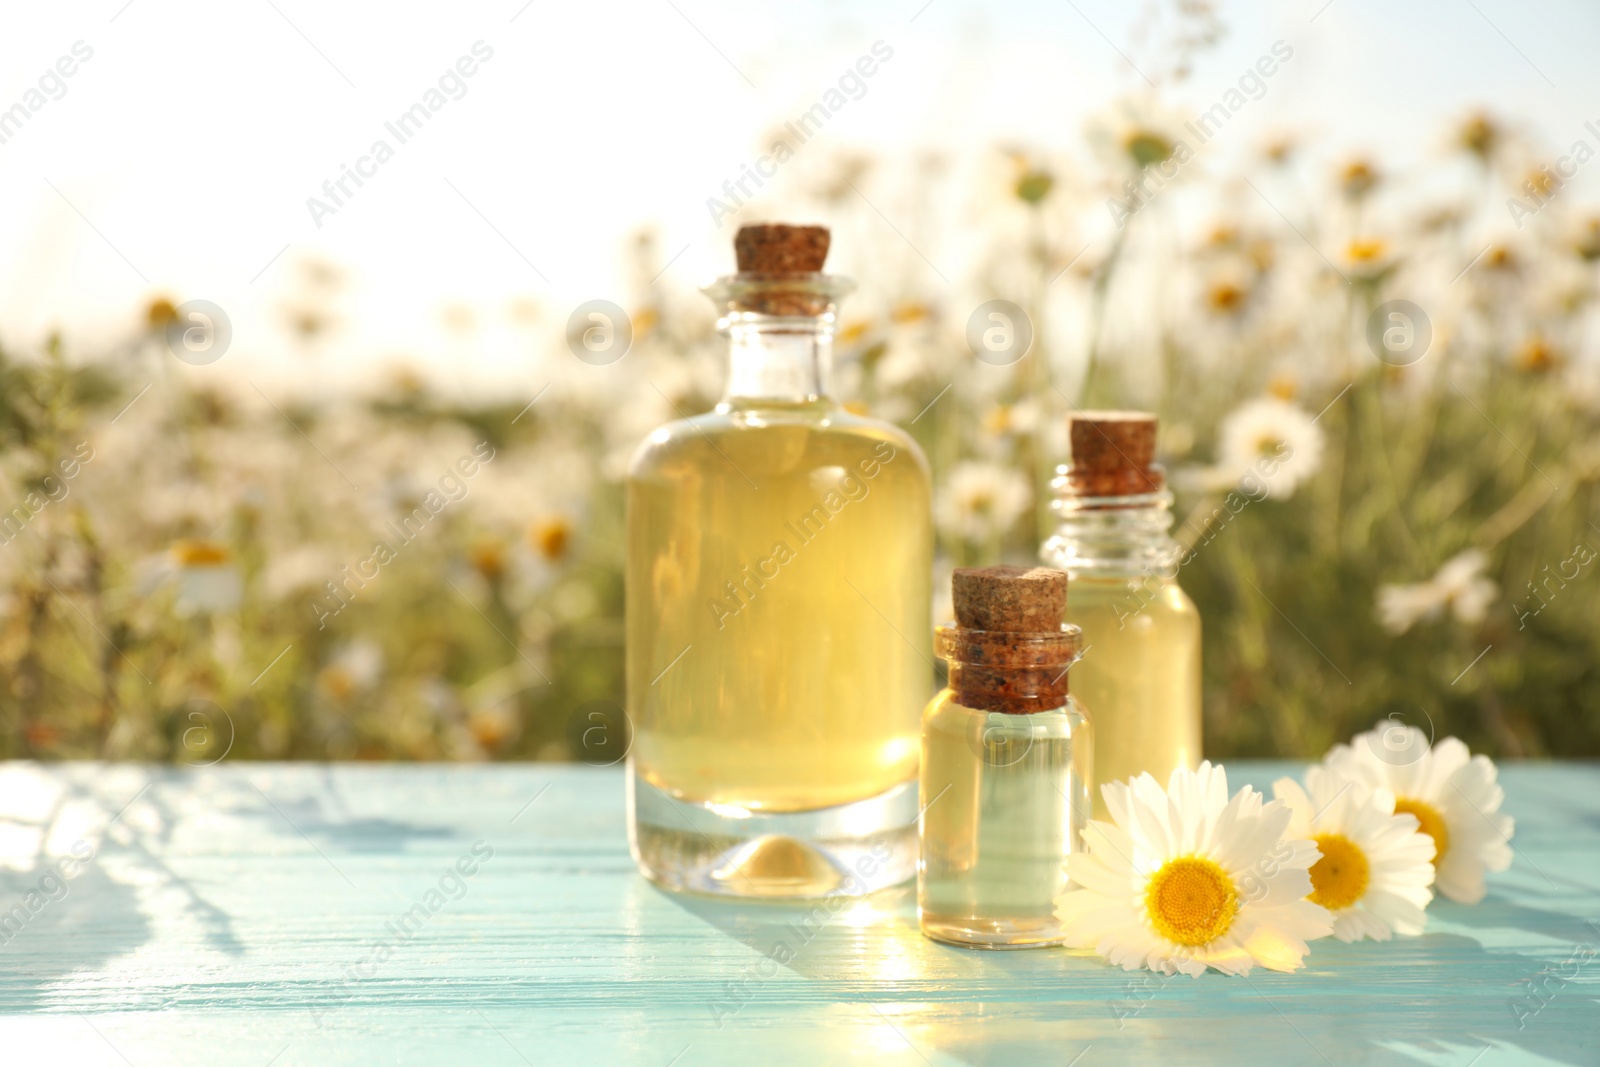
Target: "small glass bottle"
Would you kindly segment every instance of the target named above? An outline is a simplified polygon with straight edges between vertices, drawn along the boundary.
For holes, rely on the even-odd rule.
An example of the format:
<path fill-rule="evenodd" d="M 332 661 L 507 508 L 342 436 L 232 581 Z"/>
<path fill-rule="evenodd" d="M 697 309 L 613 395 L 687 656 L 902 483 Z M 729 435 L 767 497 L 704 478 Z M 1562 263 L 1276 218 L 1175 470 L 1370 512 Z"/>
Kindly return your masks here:
<path fill-rule="evenodd" d="M 731 358 L 726 393 L 714 411 L 663 426 L 649 435 L 632 459 L 627 482 L 626 641 L 627 708 L 635 732 L 627 773 L 629 843 L 640 871 L 666 888 L 739 896 L 812 897 L 861 894 L 908 880 L 914 874 L 918 714 L 932 689 L 930 470 L 918 445 L 897 426 L 848 412 L 828 392 L 836 303 L 852 287 L 847 279 L 821 273 L 830 238 L 823 227 L 743 226 L 735 240 L 740 271 L 708 287 Z"/>
<path fill-rule="evenodd" d="M 1078 413 L 1070 422 L 1072 464 L 1058 468 L 1053 507 L 1060 520 L 1057 531 L 1041 548 L 1042 561 L 1069 573 L 1073 592 L 1066 617 L 1083 632 L 1084 655 L 1073 671 L 1074 690 L 1095 713 L 1095 815 L 1107 817 L 1099 785 L 1148 773 L 1164 784 L 1175 767 L 1195 768 L 1201 757 L 1201 699 L 1200 618 L 1192 601 L 1177 584 L 1180 548 L 1170 535 L 1172 495 L 1154 458 L 1157 424 L 1155 415 L 1138 412 L 1091 411 Z"/>
<path fill-rule="evenodd" d="M 932 939 L 975 947 L 1018 948 L 1059 944 L 1063 937 L 1054 903 L 1067 887 L 1066 857 L 1081 847 L 1080 835 L 1089 813 L 1092 747 L 1089 719 L 1067 690 L 1067 670 L 1080 653 L 1080 631 L 1060 622 L 1066 599 L 1067 575 L 1049 568 L 956 569 L 952 583 L 958 623 L 937 630 L 938 652 L 949 664 L 949 687 L 934 698 L 923 714 L 921 786 L 924 808 L 919 825 L 918 903 L 921 931 Z"/>

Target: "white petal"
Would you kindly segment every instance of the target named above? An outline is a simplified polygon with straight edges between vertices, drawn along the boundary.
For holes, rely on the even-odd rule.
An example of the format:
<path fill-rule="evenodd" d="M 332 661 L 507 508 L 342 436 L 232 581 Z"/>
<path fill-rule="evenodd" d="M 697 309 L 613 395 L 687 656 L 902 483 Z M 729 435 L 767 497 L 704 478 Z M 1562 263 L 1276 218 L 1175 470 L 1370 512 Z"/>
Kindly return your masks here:
<path fill-rule="evenodd" d="M 1454 848 L 1450 848 L 1438 868 L 1436 876 L 1436 888 L 1440 894 L 1458 903 L 1475 904 L 1482 900 L 1486 893 L 1484 870 L 1482 863 Z"/>
<path fill-rule="evenodd" d="M 1128 785 L 1123 782 L 1107 782 L 1102 785 L 1101 789 L 1103 798 L 1108 812 L 1116 825 L 1125 829 L 1129 826 L 1126 809 L 1127 805 Z"/>
<path fill-rule="evenodd" d="M 1107 869 L 1132 876 L 1135 872 L 1132 861 L 1133 845 L 1126 831 L 1116 825 L 1095 820 L 1091 820 L 1083 831 L 1083 840 L 1086 847 L 1098 862 Z"/>
<path fill-rule="evenodd" d="M 1263 925 L 1272 925 L 1303 941 L 1309 941 L 1328 936 L 1332 928 L 1332 917 L 1328 910 L 1307 900 L 1299 900 L 1290 904 L 1262 910 L 1260 920 Z"/>
<path fill-rule="evenodd" d="M 1229 872 L 1256 868 L 1282 838 L 1292 815 L 1288 805 L 1276 800 L 1264 805 L 1258 818 L 1238 818 L 1231 828 L 1226 828 L 1219 822 L 1217 839 L 1213 844 L 1213 858 Z"/>
<path fill-rule="evenodd" d="M 1333 927 L 1332 936 L 1341 941 L 1347 943 L 1362 939 L 1366 934 L 1366 927 L 1362 918 L 1355 908 L 1351 908 L 1333 913 Z"/>
<path fill-rule="evenodd" d="M 1504 801 L 1504 791 L 1497 783 L 1497 769 L 1487 757 L 1481 755 L 1474 757 L 1451 776 L 1448 786 L 1476 810 L 1487 816 L 1497 812 Z"/>
<path fill-rule="evenodd" d="M 1354 793 L 1357 800 L 1364 800 L 1366 795 L 1372 789 L 1371 785 L 1359 778 L 1337 772 L 1326 766 L 1315 765 L 1307 770 L 1305 777 L 1306 787 L 1314 812 L 1320 812 L 1342 796 Z"/>
<path fill-rule="evenodd" d="M 1194 775 L 1199 784 L 1200 799 L 1199 810 L 1205 814 L 1208 819 L 1213 819 L 1227 804 L 1229 797 L 1226 772 L 1222 765 L 1203 761 Z"/>
<path fill-rule="evenodd" d="M 1285 833 L 1292 837 L 1309 837 L 1312 832 L 1312 817 L 1317 812 L 1311 798 L 1301 786 L 1291 778 L 1283 777 L 1273 783 L 1273 794 L 1276 799 L 1286 804 L 1291 810 L 1292 816 Z"/>
<path fill-rule="evenodd" d="M 1456 737 L 1448 737 L 1434 745 L 1432 751 L 1434 780 L 1431 784 L 1430 795 L 1442 795 L 1450 779 L 1471 760 L 1470 749 Z"/>
<path fill-rule="evenodd" d="M 1280 862 L 1275 869 L 1263 877 L 1256 878 L 1254 874 L 1240 878 L 1241 896 L 1246 896 L 1244 889 L 1247 884 L 1256 891 L 1248 895 L 1250 903 L 1262 908 L 1276 908 L 1304 898 L 1312 892 L 1312 883 L 1307 869 Z M 1302 843 L 1314 849 L 1314 844 L 1308 841 Z"/>
<path fill-rule="evenodd" d="M 1431 837 L 1417 831 L 1391 832 L 1386 829 L 1382 833 L 1373 836 L 1365 846 L 1369 861 L 1398 877 L 1419 885 L 1426 885 L 1432 882 L 1433 860 L 1437 846 Z M 1406 816 L 1394 816 L 1397 821 Z"/>
<path fill-rule="evenodd" d="M 1061 922 L 1065 939 L 1072 947 L 1091 947 L 1115 931 L 1131 929 L 1137 926 L 1137 917 L 1125 901 L 1119 902 L 1098 894 L 1079 890 L 1071 890 L 1056 899 L 1055 913 Z"/>
<path fill-rule="evenodd" d="M 1147 966 L 1157 969 L 1165 954 L 1165 946 L 1147 932 L 1137 927 L 1129 927 L 1101 939 L 1096 948 L 1099 953 L 1110 962 L 1131 971 Z"/>
<path fill-rule="evenodd" d="M 1069 881 L 1073 887 L 1085 889 L 1098 894 L 1127 901 L 1131 900 L 1134 892 L 1134 876 L 1127 869 L 1117 870 L 1108 868 L 1097 855 L 1078 853 L 1067 857 L 1066 866 Z"/>
<path fill-rule="evenodd" d="M 1207 945 L 1195 950 L 1197 959 L 1225 974 L 1236 975 L 1247 975 L 1256 961 L 1252 955 L 1240 941 L 1230 934 L 1219 938 Z"/>
<path fill-rule="evenodd" d="M 1375 916 L 1395 929 L 1408 934 L 1420 933 L 1426 922 L 1425 908 L 1396 894 L 1380 890 L 1369 890 L 1362 900 L 1362 906 Z"/>
<path fill-rule="evenodd" d="M 1167 796 L 1148 775 L 1143 775 L 1133 783 L 1128 802 L 1128 828 L 1135 850 L 1133 858 L 1136 869 L 1142 867 L 1142 861 L 1149 859 L 1162 861 L 1175 855 L 1175 841 L 1168 823 Z"/>
<path fill-rule="evenodd" d="M 1242 947 L 1260 965 L 1271 970 L 1288 972 L 1299 969 L 1308 950 L 1304 942 L 1273 925 L 1263 925 L 1255 930 Z"/>

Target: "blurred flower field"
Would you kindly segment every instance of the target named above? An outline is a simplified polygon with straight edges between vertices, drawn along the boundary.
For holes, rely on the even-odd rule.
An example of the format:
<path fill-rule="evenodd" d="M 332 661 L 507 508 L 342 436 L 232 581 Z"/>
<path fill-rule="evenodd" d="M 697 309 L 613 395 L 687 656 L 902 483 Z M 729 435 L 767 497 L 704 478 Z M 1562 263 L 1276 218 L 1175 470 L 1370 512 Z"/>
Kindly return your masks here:
<path fill-rule="evenodd" d="M 1029 561 L 1052 529 L 1049 487 L 1075 407 L 1155 409 L 1187 559 L 1180 576 L 1205 620 L 1206 755 L 1311 757 L 1388 715 L 1499 757 L 1600 755 L 1596 478 L 1600 478 L 1600 369 L 1595 365 L 1600 216 L 1569 195 L 1514 124 L 1481 114 L 1440 135 L 1436 174 L 1390 174 L 1380 159 L 1327 161 L 1287 139 L 1266 144 L 1237 172 L 1203 154 L 1174 169 L 1184 126 L 1152 108 L 1127 106 L 1110 115 L 1085 156 L 994 152 L 964 184 L 938 156 L 896 163 L 853 153 L 794 163 L 805 191 L 764 214 L 824 221 L 834 229 L 835 268 L 862 283 L 843 311 L 834 378 L 839 396 L 915 433 L 935 466 L 942 588 L 952 566 Z M 622 746 L 622 480 L 632 448 L 655 425 L 714 405 L 723 370 L 710 307 L 645 231 L 631 248 L 633 346 L 618 364 L 594 367 L 568 349 L 567 310 L 526 301 L 500 312 L 528 323 L 527 377 L 493 401 L 467 398 L 400 362 L 385 381 L 359 394 L 257 388 L 222 363 L 194 368 L 175 360 L 163 340 L 181 294 L 157 295 L 110 352 L 4 350 L 0 358 L 0 757 L 213 761 L 217 759 L 616 759 Z M 339 356 L 338 266 L 304 260 L 282 318 L 307 367 Z M 976 360 L 966 342 L 969 315 L 991 298 L 1020 304 L 1035 331 L 1030 354 L 1007 367 Z M 1428 344 L 1398 359 L 1370 339 L 1391 328 L 1427 331 Z M 1378 309 L 1407 300 L 1423 313 L 1400 323 Z M 470 349 L 473 316 L 448 309 L 462 336 Z"/>

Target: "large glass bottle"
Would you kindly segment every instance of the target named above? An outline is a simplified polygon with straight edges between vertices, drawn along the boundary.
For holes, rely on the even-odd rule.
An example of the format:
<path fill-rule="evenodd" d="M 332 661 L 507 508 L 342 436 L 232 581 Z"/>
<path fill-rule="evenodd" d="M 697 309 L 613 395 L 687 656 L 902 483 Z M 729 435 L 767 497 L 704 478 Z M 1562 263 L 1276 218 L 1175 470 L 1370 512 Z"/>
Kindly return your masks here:
<path fill-rule="evenodd" d="M 1156 425 L 1155 415 L 1126 412 L 1083 412 L 1071 419 L 1072 463 L 1057 470 L 1054 507 L 1060 526 L 1041 548 L 1041 561 L 1068 572 L 1071 582 L 1066 620 L 1082 629 L 1085 650 L 1072 671 L 1073 691 L 1094 714 L 1095 817 L 1107 817 L 1099 785 L 1148 772 L 1164 784 L 1175 767 L 1195 768 L 1201 757 L 1201 694 L 1200 621 L 1196 607 L 1176 581 L 1181 551 L 1170 535 L 1172 497 L 1159 466 L 1153 465 Z"/>
<path fill-rule="evenodd" d="M 667 887 L 743 896 L 814 896 L 863 893 L 905 880 L 914 873 L 919 710 L 932 687 L 930 482 L 926 460 L 912 439 L 892 425 L 849 413 L 827 394 L 836 303 L 851 283 L 820 273 L 820 256 L 810 270 L 773 272 L 741 248 L 741 272 L 709 286 L 731 354 L 727 391 L 714 412 L 660 427 L 638 448 L 628 476 L 627 701 L 635 736 L 628 762 L 630 843 L 641 872 Z"/>

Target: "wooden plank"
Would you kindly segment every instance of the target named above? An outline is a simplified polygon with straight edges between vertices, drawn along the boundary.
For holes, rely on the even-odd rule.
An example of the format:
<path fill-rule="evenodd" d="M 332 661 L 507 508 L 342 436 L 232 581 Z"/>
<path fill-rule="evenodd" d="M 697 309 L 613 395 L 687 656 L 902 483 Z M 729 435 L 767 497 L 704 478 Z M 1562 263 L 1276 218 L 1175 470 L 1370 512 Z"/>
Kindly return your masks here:
<path fill-rule="evenodd" d="M 917 934 L 913 894 L 895 889 L 808 927 L 805 908 L 670 896 L 635 875 L 625 847 L 620 771 L 561 765 L 428 766 L 235 764 L 197 770 L 116 765 L 0 765 L 0 910 L 43 901 L 0 949 L 0 1034 L 8 1063 L 249 1065 L 420 1063 L 817 1064 L 869 1059 L 884 1064 L 1334 1063 L 1425 1064 L 1600 1063 L 1600 960 L 1583 956 L 1600 952 L 1600 767 L 1572 764 L 1504 766 L 1508 810 L 1517 817 L 1516 862 L 1476 908 L 1436 901 L 1426 935 L 1379 944 L 1316 943 L 1305 974 L 1193 979 L 1122 973 L 1086 955 L 1054 950 L 986 954 L 932 943 Z M 42 884 L 44 856 L 66 855 L 78 840 L 96 854 L 64 884 Z M 1235 764 L 1232 779 L 1265 787 L 1289 765 Z M 794 954 L 785 966 L 769 958 L 780 941 Z"/>

